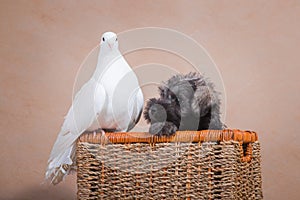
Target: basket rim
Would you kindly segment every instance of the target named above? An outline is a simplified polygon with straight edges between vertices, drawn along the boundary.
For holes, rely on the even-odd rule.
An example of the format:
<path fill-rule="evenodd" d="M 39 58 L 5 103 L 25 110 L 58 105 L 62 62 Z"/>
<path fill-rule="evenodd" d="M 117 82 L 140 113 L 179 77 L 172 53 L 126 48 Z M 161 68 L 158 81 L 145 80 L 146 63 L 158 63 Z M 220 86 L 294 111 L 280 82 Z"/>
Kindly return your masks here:
<path fill-rule="evenodd" d="M 247 130 L 245 131 L 237 129 L 226 129 L 222 130 L 212 130 L 190 131 L 177 131 L 175 135 L 169 136 L 156 136 L 146 132 L 107 132 L 103 135 L 101 132 L 93 133 L 84 133 L 78 138 L 78 142 L 83 142 L 95 144 L 104 144 L 111 143 L 115 144 L 138 143 L 156 143 L 179 142 L 212 142 L 233 141 L 237 141 L 243 143 L 252 143 L 258 141 L 258 136 L 256 132 Z"/>

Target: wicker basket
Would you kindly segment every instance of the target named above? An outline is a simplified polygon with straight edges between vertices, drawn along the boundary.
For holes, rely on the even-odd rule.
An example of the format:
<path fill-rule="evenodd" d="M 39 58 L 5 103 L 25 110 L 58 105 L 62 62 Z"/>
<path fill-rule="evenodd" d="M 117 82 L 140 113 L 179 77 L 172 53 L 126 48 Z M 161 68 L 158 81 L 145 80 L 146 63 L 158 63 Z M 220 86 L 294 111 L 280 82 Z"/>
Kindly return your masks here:
<path fill-rule="evenodd" d="M 256 132 L 233 130 L 207 130 L 205 131 L 186 131 L 178 132 L 172 137 L 160 137 L 152 136 L 147 133 L 107 133 L 103 136 L 99 133 L 95 134 L 87 133 L 82 135 L 77 142 L 77 171 L 78 199 L 174 199 L 262 199 L 262 189 L 260 159 L 260 148 Z"/>

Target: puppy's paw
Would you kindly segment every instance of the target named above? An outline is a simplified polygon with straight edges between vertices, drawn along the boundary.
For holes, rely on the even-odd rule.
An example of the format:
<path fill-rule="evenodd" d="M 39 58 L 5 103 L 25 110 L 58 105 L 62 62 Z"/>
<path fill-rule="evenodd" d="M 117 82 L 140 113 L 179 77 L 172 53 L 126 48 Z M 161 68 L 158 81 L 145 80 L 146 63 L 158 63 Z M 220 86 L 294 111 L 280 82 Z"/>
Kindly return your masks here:
<path fill-rule="evenodd" d="M 164 130 L 162 132 L 163 135 L 168 136 L 174 135 L 178 129 L 176 125 L 171 122 L 166 122 L 165 127 L 164 125 Z"/>
<path fill-rule="evenodd" d="M 178 129 L 176 125 L 171 122 L 157 122 L 150 125 L 149 133 L 159 136 L 170 136 L 174 134 L 177 130 Z"/>

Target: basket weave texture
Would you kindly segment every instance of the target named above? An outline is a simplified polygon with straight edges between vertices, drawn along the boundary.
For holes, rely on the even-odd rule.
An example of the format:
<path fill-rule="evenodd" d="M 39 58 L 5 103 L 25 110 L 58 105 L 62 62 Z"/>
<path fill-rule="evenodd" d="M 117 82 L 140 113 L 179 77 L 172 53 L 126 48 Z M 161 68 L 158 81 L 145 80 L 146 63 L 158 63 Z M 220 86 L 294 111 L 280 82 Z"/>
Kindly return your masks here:
<path fill-rule="evenodd" d="M 260 146 L 256 132 L 235 130 L 207 130 L 203 131 L 178 131 L 174 137 L 160 137 L 152 136 L 147 133 L 106 133 L 105 135 L 88 133 L 82 135 L 77 141 L 77 183 L 78 189 L 77 196 L 79 200 L 106 199 L 246 199 L 262 199 L 262 191 Z"/>

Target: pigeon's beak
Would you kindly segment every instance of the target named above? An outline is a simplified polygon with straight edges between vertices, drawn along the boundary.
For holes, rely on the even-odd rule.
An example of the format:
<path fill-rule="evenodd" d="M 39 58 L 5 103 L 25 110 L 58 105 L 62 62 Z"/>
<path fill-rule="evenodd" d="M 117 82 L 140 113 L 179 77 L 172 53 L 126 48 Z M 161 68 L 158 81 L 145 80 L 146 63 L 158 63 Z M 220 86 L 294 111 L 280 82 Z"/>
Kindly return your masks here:
<path fill-rule="evenodd" d="M 114 45 L 113 43 L 112 43 L 108 42 L 108 45 L 111 50 Z"/>

